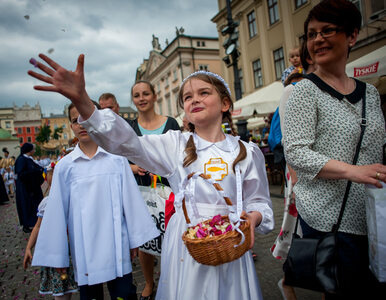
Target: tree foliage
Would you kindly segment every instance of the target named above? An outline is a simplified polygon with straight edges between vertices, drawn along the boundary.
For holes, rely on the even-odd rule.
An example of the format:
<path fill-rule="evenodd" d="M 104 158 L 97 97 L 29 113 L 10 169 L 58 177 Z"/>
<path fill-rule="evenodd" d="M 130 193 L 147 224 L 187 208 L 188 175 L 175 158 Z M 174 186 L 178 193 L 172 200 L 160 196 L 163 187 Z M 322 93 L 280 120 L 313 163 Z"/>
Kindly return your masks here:
<path fill-rule="evenodd" d="M 56 140 L 59 140 L 61 132 L 62 134 L 63 132 L 63 128 L 62 126 L 60 127 L 55 128 L 53 135 L 52 133 L 52 138 Z"/>
<path fill-rule="evenodd" d="M 49 141 L 51 133 L 51 130 L 49 126 L 47 125 L 43 125 L 40 129 L 40 131 L 36 137 L 36 141 L 41 144 L 42 144 Z"/>

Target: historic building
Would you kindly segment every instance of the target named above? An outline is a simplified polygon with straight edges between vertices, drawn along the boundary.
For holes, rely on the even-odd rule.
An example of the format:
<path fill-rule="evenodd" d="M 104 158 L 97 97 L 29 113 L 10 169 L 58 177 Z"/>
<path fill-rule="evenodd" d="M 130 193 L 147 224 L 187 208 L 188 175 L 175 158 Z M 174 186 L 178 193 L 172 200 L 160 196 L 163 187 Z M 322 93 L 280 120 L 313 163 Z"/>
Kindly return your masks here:
<path fill-rule="evenodd" d="M 44 145 L 43 144 L 43 148 L 47 150 L 59 149 L 59 148 L 68 146 L 69 141 L 75 137 L 71 129 L 70 124 L 67 113 L 66 107 L 63 114 L 55 114 L 51 113 L 48 117 L 42 117 L 41 121 L 41 125 L 48 125 L 51 130 L 51 139 L 48 144 Z M 62 127 L 62 133 L 59 133 L 59 139 L 53 139 L 52 136 L 56 129 Z"/>
<path fill-rule="evenodd" d="M 221 74 L 221 63 L 219 57 L 219 45 L 217 37 L 206 37 L 192 36 L 184 35 L 184 28 L 176 29 L 176 36 L 170 43 L 166 40 L 166 45 L 164 49 L 161 48 L 158 38 L 153 35 L 152 45 L 153 49 L 151 50 L 148 58 L 144 59 L 142 64 L 137 68 L 136 75 L 136 80 L 149 80 L 155 87 L 158 99 L 156 107 L 157 113 L 174 117 L 180 116 L 181 110 L 177 110 L 177 103 L 178 91 L 183 79 L 194 71 L 201 70 L 206 70 Z"/>
<path fill-rule="evenodd" d="M 304 32 L 303 25 L 310 9 L 320 1 L 317 0 L 230 0 L 233 20 L 240 23 L 236 29 L 238 36 L 237 46 L 238 54 L 237 66 L 241 82 L 242 98 L 280 79 L 282 72 L 289 66 L 288 53 L 292 48 L 301 44 Z M 358 41 L 350 53 L 349 62 L 385 45 L 386 41 L 386 20 L 385 1 L 381 0 L 353 0 L 352 2 L 359 8 L 363 17 L 363 25 L 358 37 Z M 227 62 L 227 55 L 223 46 L 229 36 L 220 34 L 228 24 L 226 0 L 218 0 L 219 11 L 211 20 L 216 23 L 219 34 L 220 58 Z M 232 67 L 227 67 L 226 63 L 221 63 L 222 72 L 233 90 L 234 88 L 234 76 Z"/>
<path fill-rule="evenodd" d="M 13 107 L 3 107 L 1 108 L 0 109 L 0 128 L 1 128 L 8 131 L 10 134 L 16 136 L 16 132 L 14 126 L 14 114 Z"/>
<path fill-rule="evenodd" d="M 39 103 L 32 107 L 26 103 L 21 107 L 15 106 L 13 107 L 14 115 L 14 126 L 20 145 L 24 144 L 26 142 L 35 143 L 36 135 L 39 133 L 41 125 L 41 108 Z"/>

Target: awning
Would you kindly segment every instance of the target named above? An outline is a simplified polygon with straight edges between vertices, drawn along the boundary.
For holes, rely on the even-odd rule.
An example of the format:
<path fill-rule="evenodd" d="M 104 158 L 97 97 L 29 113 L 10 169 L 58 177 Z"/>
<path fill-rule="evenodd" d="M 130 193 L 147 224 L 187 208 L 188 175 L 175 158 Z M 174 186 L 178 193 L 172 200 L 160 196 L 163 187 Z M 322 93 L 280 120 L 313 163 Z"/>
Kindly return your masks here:
<path fill-rule="evenodd" d="M 346 72 L 348 76 L 356 78 L 360 80 L 364 80 L 369 82 L 371 78 L 377 78 L 386 75 L 386 46 L 384 46 L 363 56 L 353 61 L 346 65 Z"/>
<path fill-rule="evenodd" d="M 257 128 L 262 127 L 265 125 L 265 122 L 263 117 L 254 117 L 256 118 L 251 118 L 247 120 L 247 128 L 248 130 L 252 130 Z"/>
<path fill-rule="evenodd" d="M 256 91 L 239 100 L 234 103 L 234 108 L 231 116 L 235 119 L 247 119 L 253 116 L 264 116 L 270 113 L 275 111 L 279 104 L 282 94 L 284 87 L 280 81 L 277 81 Z"/>

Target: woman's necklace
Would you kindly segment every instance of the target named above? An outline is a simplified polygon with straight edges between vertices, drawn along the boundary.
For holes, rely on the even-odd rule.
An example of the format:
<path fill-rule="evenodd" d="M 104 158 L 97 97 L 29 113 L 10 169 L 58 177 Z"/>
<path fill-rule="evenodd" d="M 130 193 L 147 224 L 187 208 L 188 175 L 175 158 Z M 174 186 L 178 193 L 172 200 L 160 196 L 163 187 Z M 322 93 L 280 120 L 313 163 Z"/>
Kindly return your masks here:
<path fill-rule="evenodd" d="M 356 84 L 354 80 L 348 77 L 347 76 L 342 84 L 337 84 L 342 82 L 340 81 L 334 81 L 327 78 L 323 76 L 319 75 L 319 77 L 329 85 L 335 89 L 335 90 L 344 95 L 346 95 L 350 94 L 355 90 Z"/>

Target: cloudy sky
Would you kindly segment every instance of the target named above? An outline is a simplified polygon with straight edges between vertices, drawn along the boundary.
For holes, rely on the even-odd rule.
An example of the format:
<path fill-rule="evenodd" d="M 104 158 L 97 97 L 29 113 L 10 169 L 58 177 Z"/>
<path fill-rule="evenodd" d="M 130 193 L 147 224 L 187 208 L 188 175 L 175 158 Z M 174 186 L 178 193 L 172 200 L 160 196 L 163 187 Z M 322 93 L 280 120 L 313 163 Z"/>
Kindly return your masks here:
<path fill-rule="evenodd" d="M 163 50 L 166 38 L 171 42 L 175 37 L 175 27 L 184 27 L 186 35 L 217 37 L 216 25 L 209 20 L 218 12 L 217 0 L 64 0 L 0 0 L 0 79 L 1 107 L 9 107 L 15 104 L 20 106 L 26 103 L 33 105 L 39 102 L 44 114 L 63 112 L 64 105 L 69 102 L 63 96 L 36 91 L 32 88 L 38 81 L 27 75 L 27 70 L 34 68 L 28 62 L 31 57 L 37 58 L 37 53 L 46 53 L 65 68 L 75 69 L 77 57 L 81 53 L 85 53 L 85 65 L 86 87 L 90 97 L 97 100 L 102 92 L 111 92 L 115 94 L 121 106 L 129 105 L 130 98 L 129 91 L 135 77 L 135 71 L 144 58 L 148 58 L 153 34 L 159 38 Z"/>

